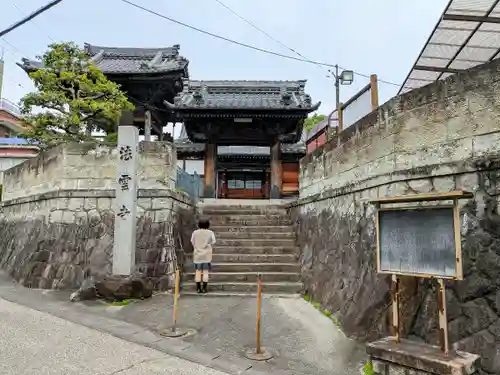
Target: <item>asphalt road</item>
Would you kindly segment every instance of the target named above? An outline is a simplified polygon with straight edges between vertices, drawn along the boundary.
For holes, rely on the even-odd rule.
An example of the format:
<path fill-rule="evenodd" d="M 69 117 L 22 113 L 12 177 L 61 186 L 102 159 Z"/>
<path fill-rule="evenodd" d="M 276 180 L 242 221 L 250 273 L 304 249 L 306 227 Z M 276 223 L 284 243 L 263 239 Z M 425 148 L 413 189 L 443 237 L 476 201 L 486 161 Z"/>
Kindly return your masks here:
<path fill-rule="evenodd" d="M 147 374 L 151 375 L 162 374 L 191 375 L 195 374 L 214 375 L 228 375 L 221 372 L 129 342 L 89 328 L 63 320 L 45 313 L 37 311 L 0 299 L 0 374 L 7 375 L 135 375 Z"/>

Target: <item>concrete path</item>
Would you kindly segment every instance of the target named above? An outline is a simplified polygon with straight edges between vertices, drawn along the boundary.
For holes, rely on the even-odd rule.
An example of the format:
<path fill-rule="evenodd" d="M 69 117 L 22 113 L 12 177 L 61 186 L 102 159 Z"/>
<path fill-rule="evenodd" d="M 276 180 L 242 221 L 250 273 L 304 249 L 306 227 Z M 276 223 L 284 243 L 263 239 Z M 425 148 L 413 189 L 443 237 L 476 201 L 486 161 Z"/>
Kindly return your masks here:
<path fill-rule="evenodd" d="M 191 362 L 167 355 L 161 352 L 128 342 L 94 330 L 0 299 L 0 328 L 2 343 L 0 347 L 0 374 L 7 375 L 98 375 L 107 375 L 118 374 L 123 375 L 186 374 L 223 375 L 223 373 Z"/>
<path fill-rule="evenodd" d="M 364 346 L 346 337 L 330 319 L 320 313 L 309 303 L 300 298 L 268 298 L 263 299 L 262 318 L 262 345 L 276 354 L 276 357 L 264 363 L 251 362 L 255 368 L 269 372 L 280 370 L 293 374 L 327 374 L 358 375 L 366 358 Z M 242 297 L 217 297 L 182 295 L 179 302 L 179 326 L 196 329 L 196 335 L 182 339 L 204 350 L 217 354 L 229 353 L 241 357 L 246 348 L 255 348 L 256 298 Z M 142 325 L 153 331 L 158 332 L 171 325 L 172 295 L 156 295 L 150 300 L 137 302 L 117 309 L 94 306 L 94 311 L 110 315 L 117 319 Z"/>
<path fill-rule="evenodd" d="M 10 313 L 9 321 L 0 320 L 12 330 L 17 325 L 21 331 L 8 331 L 0 325 L 0 330 L 10 332 L 9 337 L 28 335 L 40 328 L 40 337 L 31 338 L 32 342 L 44 338 L 32 355 L 29 350 L 21 356 L 36 357 L 37 350 L 49 350 L 38 355 L 42 359 L 64 356 L 57 348 L 57 342 L 71 339 L 82 341 L 79 333 L 69 333 L 69 328 L 62 331 L 43 328 L 49 325 L 34 318 L 43 312 L 77 324 L 80 329 L 91 328 L 130 342 L 134 349 L 120 350 L 126 343 L 116 346 L 102 342 L 101 348 L 92 353 L 105 353 L 106 347 L 117 347 L 118 353 L 106 357 L 127 358 L 131 362 L 116 361 L 124 365 L 133 365 L 136 357 L 129 352 L 167 354 L 190 361 L 186 362 L 179 359 L 179 363 L 199 363 L 208 375 L 208 368 L 230 374 L 257 375 L 311 375 L 358 375 L 366 358 L 364 346 L 349 339 L 326 317 L 300 298 L 282 298 L 266 296 L 263 301 L 262 330 L 263 345 L 275 354 L 274 358 L 266 362 L 251 361 L 243 357 L 244 349 L 255 347 L 255 298 L 241 297 L 180 296 L 179 325 L 194 330 L 195 334 L 181 339 L 164 338 L 160 333 L 171 325 L 172 295 L 159 294 L 148 300 L 135 302 L 123 307 L 111 307 L 100 302 L 72 303 L 68 302 L 70 292 L 64 291 L 43 291 L 24 288 L 5 279 L 0 276 L 0 298 L 40 311 L 31 312 L 31 317 L 24 316 L 15 321 L 15 314 Z M 62 352 L 77 358 L 81 352 L 75 347 Z M 37 369 L 34 374 L 72 374 L 67 370 L 60 372 L 44 372 Z M 157 363 L 148 361 L 131 368 L 138 372 L 141 366 L 153 366 Z M 104 334 L 93 331 L 95 335 L 115 340 Z M 94 355 L 81 355 L 85 362 Z M 96 374 L 113 374 L 113 372 L 96 372 Z M 73 327 L 72 323 L 65 322 L 66 327 Z M 0 366 L 0 374 L 10 374 L 4 371 Z M 174 363 L 177 359 L 164 356 Z M 149 369 L 151 374 L 163 374 Z M 100 347 L 98 342 L 88 346 Z M 13 338 L 13 345 L 21 345 Z M 0 317 L 6 314 L 0 308 Z M 12 366 L 16 359 L 7 362 Z M 4 356 L 0 347 L 0 359 Z M 3 337 L 2 342 L 11 341 Z M 194 367 L 190 373 L 197 373 Z M 44 355 L 52 350 L 53 354 Z M 13 346 L 10 351 L 17 351 Z M 27 374 L 31 372 L 17 372 Z"/>

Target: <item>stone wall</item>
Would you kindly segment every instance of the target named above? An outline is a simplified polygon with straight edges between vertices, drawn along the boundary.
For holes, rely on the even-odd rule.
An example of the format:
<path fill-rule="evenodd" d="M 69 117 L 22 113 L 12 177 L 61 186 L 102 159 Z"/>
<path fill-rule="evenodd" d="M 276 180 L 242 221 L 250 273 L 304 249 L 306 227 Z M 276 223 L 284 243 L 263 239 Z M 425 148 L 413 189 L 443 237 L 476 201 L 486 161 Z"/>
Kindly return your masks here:
<path fill-rule="evenodd" d="M 375 248 L 374 207 L 367 202 L 371 199 L 404 194 L 466 190 L 474 193 L 474 200 L 461 202 L 462 240 L 465 280 L 446 284 L 449 291 L 447 296 L 450 339 L 460 349 L 482 355 L 482 371 L 500 374 L 500 293 L 500 74 L 500 60 L 392 99 L 334 140 L 302 159 L 300 181 L 301 197 L 291 208 L 298 230 L 305 288 L 304 292 L 336 313 L 346 333 L 360 339 L 373 339 L 388 333 L 390 307 L 388 278 L 375 274 Z M 405 335 L 437 344 L 437 298 L 434 282 L 427 280 L 408 279 L 403 279 L 403 330 Z"/>
<path fill-rule="evenodd" d="M 73 289 L 79 287 L 84 279 L 92 276 L 98 278 L 111 273 L 115 215 L 114 208 L 116 161 L 116 150 L 88 145 L 69 145 L 45 151 L 39 156 L 9 170 L 5 174 L 3 212 L 0 218 L 0 267 L 26 286 L 44 288 Z M 137 271 L 147 275 L 159 289 L 165 289 L 171 280 L 178 258 L 182 253 L 179 243 L 185 235 L 180 223 L 190 222 L 194 212 L 194 205 L 185 195 L 173 191 L 176 162 L 175 151 L 171 144 L 164 142 L 142 142 L 140 146 L 136 250 Z"/>
<path fill-rule="evenodd" d="M 42 153 L 38 156 L 4 172 L 3 200 L 9 200 L 59 190 L 91 190 L 114 189 L 116 176 L 116 160 L 118 153 L 117 148 L 101 147 L 96 147 L 92 144 L 74 144 L 55 147 Z M 174 189 L 176 176 L 176 154 L 174 146 L 168 142 L 140 142 L 140 150 L 138 183 L 140 189 Z"/>

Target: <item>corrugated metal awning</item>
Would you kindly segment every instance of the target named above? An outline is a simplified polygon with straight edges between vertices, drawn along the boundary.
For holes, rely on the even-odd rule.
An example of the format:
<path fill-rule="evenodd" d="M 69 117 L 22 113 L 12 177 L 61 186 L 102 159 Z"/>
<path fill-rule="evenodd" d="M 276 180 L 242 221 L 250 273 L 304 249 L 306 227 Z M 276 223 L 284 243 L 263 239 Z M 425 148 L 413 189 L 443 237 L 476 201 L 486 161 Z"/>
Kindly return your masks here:
<path fill-rule="evenodd" d="M 400 94 L 421 87 L 459 72 L 491 61 L 499 57 L 500 51 L 500 0 L 450 0 L 438 23 L 426 43 L 410 72 L 399 91 Z"/>

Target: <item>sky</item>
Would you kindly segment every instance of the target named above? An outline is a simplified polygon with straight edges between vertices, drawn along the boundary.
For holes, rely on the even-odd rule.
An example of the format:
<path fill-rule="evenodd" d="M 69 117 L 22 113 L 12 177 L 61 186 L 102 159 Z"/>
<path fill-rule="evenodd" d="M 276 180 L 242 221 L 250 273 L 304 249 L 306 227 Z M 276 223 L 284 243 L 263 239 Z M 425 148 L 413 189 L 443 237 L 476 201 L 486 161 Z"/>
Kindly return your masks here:
<path fill-rule="evenodd" d="M 2 96 L 16 103 L 24 95 L 34 89 L 28 77 L 16 64 L 23 57 L 33 58 L 42 54 L 52 42 L 73 41 L 82 46 L 86 42 L 91 44 L 112 47 L 166 47 L 179 44 L 181 54 L 189 60 L 189 72 L 192 79 L 296 80 L 307 79 L 306 92 L 310 94 L 314 102 L 322 101 L 319 113 L 329 114 L 335 106 L 335 86 L 327 67 L 277 57 L 213 38 L 138 9 L 120 0 L 64 0 L 60 4 L 9 34 L 0 43 L 0 52 L 4 54 L 5 72 Z M 382 103 L 395 96 L 449 0 L 420 0 L 416 1 L 386 0 L 381 1 L 365 0 L 218 0 L 283 44 L 298 52 L 307 59 L 339 66 L 366 75 L 377 74 L 378 78 L 394 84 L 379 82 L 379 102 Z M 250 45 L 288 55 L 299 56 L 249 25 L 225 8 L 216 0 L 130 0 L 135 3 L 182 22 Z M 0 30 L 5 28 L 48 2 L 48 0 L 3 0 L 0 6 Z M 346 101 L 369 82 L 368 78 L 356 74 L 353 85 L 341 87 L 341 101 Z"/>

